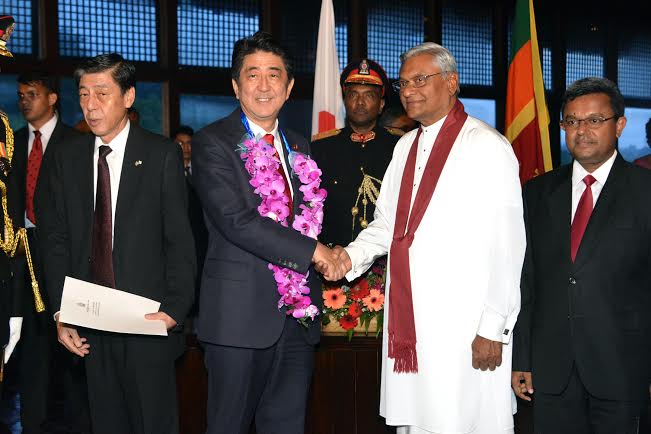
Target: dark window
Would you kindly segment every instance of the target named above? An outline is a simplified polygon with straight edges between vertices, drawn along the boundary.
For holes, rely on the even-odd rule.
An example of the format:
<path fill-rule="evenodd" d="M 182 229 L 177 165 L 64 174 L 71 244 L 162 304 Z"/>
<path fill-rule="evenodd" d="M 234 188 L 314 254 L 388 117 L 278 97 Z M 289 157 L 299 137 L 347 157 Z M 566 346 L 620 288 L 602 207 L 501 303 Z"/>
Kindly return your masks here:
<path fill-rule="evenodd" d="M 375 0 L 368 3 L 368 56 L 379 63 L 383 67 L 390 78 L 398 78 L 400 63 L 400 55 L 407 50 L 423 42 L 424 37 L 423 20 L 423 2 L 408 0 Z"/>
<path fill-rule="evenodd" d="M 8 44 L 9 50 L 14 54 L 24 54 L 29 55 L 33 54 L 34 50 L 32 42 L 34 38 L 33 32 L 35 32 L 32 21 L 32 0 L 3 0 L 0 10 L 0 14 L 12 15 L 17 24 Z"/>
<path fill-rule="evenodd" d="M 138 82 L 136 85 L 136 97 L 134 105 L 140 116 L 140 126 L 150 131 L 160 134 L 163 132 L 162 123 L 163 112 L 162 101 L 162 84 L 157 82 Z"/>
<path fill-rule="evenodd" d="M 622 32 L 620 35 L 618 62 L 618 82 L 620 89 L 624 96 L 638 98 L 643 98 L 647 99 L 651 98 L 651 31 L 646 27 L 638 26 L 636 33 L 629 34 Z"/>
<path fill-rule="evenodd" d="M 91 57 L 101 53 L 116 52 L 133 61 L 144 61 L 153 62 L 157 61 L 157 13 L 156 8 L 157 2 L 153 0 L 132 0 L 128 1 L 112 0 L 58 0 L 59 35 L 59 51 L 61 56 L 82 57 Z"/>
<path fill-rule="evenodd" d="M 230 114 L 235 108 L 239 107 L 239 102 L 234 96 L 216 96 L 185 94 L 180 94 L 180 123 L 191 127 L 196 131 L 209 124 Z"/>
<path fill-rule="evenodd" d="M 280 42 L 288 51 L 293 62 L 295 73 L 313 74 L 315 68 L 318 31 L 320 12 L 320 2 L 316 1 L 302 1 L 298 2 L 290 1 L 284 1 L 281 5 L 281 13 L 282 21 Z"/>
<path fill-rule="evenodd" d="M 334 0 L 333 4 L 335 16 L 335 40 L 337 48 L 340 70 L 342 70 L 348 64 L 348 52 L 347 48 L 348 40 L 348 17 L 346 1 L 344 0 Z"/>
<path fill-rule="evenodd" d="M 179 0 L 177 8 L 178 26 L 178 61 L 181 65 L 204 66 L 229 68 L 231 64 L 232 47 L 237 40 L 255 33 L 259 27 L 259 5 L 257 0 L 222 0 L 218 2 L 207 0 Z"/>
<path fill-rule="evenodd" d="M 17 75 L 2 73 L 4 74 L 0 74 L 0 109 L 6 113 L 12 128 L 15 131 L 23 127 L 26 123 L 19 110 L 17 104 L 18 103 L 17 96 Z"/>
<path fill-rule="evenodd" d="M 443 46 L 450 50 L 457 61 L 459 71 L 460 83 L 464 85 L 479 85 L 492 86 L 492 13 L 490 5 L 483 3 L 473 3 L 462 1 L 448 1 L 443 8 L 442 34 Z"/>
<path fill-rule="evenodd" d="M 591 76 L 604 77 L 604 49 L 606 42 L 601 24 L 574 14 L 574 22 L 567 29 L 566 81 L 568 86 L 578 79 Z"/>

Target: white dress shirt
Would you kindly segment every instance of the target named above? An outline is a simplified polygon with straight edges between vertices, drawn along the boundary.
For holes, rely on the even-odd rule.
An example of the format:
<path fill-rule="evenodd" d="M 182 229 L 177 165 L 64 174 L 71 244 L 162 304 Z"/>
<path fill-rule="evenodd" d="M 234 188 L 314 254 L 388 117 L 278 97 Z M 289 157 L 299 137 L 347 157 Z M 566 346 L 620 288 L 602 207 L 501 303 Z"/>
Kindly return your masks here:
<path fill-rule="evenodd" d="M 49 142 L 51 136 L 56 126 L 58 118 L 57 114 L 55 113 L 52 118 L 45 123 L 39 130 L 41 134 L 42 151 L 45 155 L 46 148 Z M 27 153 L 28 159 L 32 149 L 35 137 L 34 133 L 36 129 L 30 124 L 28 122 L 28 142 Z M 30 228 L 35 227 L 34 223 L 29 220 L 25 211 L 25 215 L 24 219 L 25 223 L 25 228 Z"/>
<path fill-rule="evenodd" d="M 97 187 L 97 168 L 99 157 L 99 147 L 105 145 L 109 146 L 113 151 L 106 156 L 110 177 L 111 197 L 112 219 L 112 243 L 115 226 L 115 213 L 118 196 L 121 173 L 122 169 L 125 150 L 130 128 L 130 123 L 128 120 L 126 125 L 120 133 L 109 143 L 104 143 L 99 136 L 95 138 L 95 142 L 93 158 L 94 188 L 93 186 L 94 196 L 94 204 L 95 200 Z"/>
<path fill-rule="evenodd" d="M 289 171 L 286 164 L 286 160 L 284 157 L 284 145 L 279 137 L 278 126 L 278 120 L 276 120 L 274 127 L 271 131 L 267 132 L 264 129 L 247 118 L 251 131 L 255 137 L 260 138 L 267 134 L 272 134 L 274 137 L 274 146 L 279 155 L 283 170 L 288 181 L 290 192 L 292 199 L 294 196 L 293 187 L 291 182 L 291 178 L 289 175 Z"/>
<path fill-rule="evenodd" d="M 447 116 L 447 115 L 433 124 L 428 126 L 421 126 L 422 130 L 417 147 L 416 162 L 414 174 L 414 180 L 410 208 L 412 207 L 422 179 L 425 169 L 436 139 Z"/>
<path fill-rule="evenodd" d="M 611 157 L 598 168 L 594 172 L 590 173 L 575 159 L 573 163 L 572 174 L 572 216 L 571 221 L 573 221 L 581 196 L 586 188 L 586 184 L 582 181 L 589 173 L 597 180 L 591 186 L 593 198 L 593 209 L 604 186 L 617 156 L 617 151 L 615 151 Z"/>

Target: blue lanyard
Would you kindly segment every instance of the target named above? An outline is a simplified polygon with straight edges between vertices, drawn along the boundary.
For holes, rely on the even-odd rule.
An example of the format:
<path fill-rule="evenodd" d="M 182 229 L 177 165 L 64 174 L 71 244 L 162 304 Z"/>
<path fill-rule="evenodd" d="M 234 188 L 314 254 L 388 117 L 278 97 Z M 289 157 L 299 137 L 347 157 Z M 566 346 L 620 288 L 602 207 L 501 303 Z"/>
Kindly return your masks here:
<path fill-rule="evenodd" d="M 243 125 L 249 137 L 253 139 L 255 136 L 251 129 L 247 118 L 243 111 L 240 111 L 240 118 Z M 288 159 L 289 159 L 292 152 L 288 144 L 288 142 L 284 133 L 280 128 L 278 128 L 281 138 L 281 142 L 286 150 Z"/>

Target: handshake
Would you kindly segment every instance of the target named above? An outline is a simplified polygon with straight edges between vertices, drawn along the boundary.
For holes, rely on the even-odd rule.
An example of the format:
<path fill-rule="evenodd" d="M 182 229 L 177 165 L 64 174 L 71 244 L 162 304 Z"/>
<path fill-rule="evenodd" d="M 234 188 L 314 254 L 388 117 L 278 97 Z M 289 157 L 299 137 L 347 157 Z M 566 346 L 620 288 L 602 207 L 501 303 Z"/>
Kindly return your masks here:
<path fill-rule="evenodd" d="M 317 246 L 313 255 L 312 261 L 315 265 L 315 269 L 324 276 L 325 279 L 329 281 L 337 281 L 342 279 L 352 268 L 352 263 L 349 256 L 342 246 L 337 246 L 331 249 L 319 242 L 317 242 Z"/>

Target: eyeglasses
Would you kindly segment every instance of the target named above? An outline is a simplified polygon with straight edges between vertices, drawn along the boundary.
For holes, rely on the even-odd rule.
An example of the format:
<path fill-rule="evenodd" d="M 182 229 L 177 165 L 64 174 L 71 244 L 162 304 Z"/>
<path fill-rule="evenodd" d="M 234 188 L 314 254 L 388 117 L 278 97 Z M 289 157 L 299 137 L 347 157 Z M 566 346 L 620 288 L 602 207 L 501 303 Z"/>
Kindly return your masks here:
<path fill-rule="evenodd" d="M 415 88 L 419 88 L 424 86 L 429 78 L 438 75 L 448 72 L 446 71 L 442 71 L 436 73 L 425 75 L 418 76 L 411 80 L 398 80 L 393 82 L 392 85 L 393 89 L 398 93 L 403 90 L 407 89 L 411 84 Z"/>
<path fill-rule="evenodd" d="M 599 116 L 591 116 L 587 118 L 583 119 L 570 118 L 564 119 L 560 122 L 562 126 L 566 129 L 574 130 L 579 128 L 581 122 L 584 122 L 587 128 L 592 129 L 598 129 L 607 121 L 614 119 L 619 117 L 613 114 L 613 116 L 606 118 Z"/>

